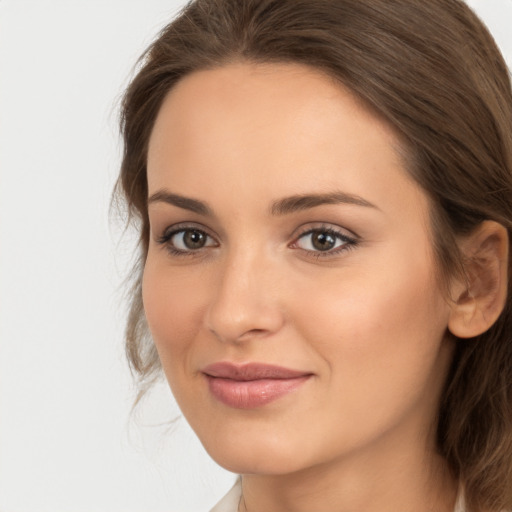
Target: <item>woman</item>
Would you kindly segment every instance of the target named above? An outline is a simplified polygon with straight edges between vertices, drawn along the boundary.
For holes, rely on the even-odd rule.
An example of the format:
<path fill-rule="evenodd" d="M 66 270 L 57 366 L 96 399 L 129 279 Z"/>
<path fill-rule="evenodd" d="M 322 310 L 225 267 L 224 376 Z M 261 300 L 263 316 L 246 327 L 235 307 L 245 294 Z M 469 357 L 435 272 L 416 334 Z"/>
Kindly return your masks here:
<path fill-rule="evenodd" d="M 506 66 L 490 35 L 466 5 L 455 0 L 199 0 L 190 3 L 150 47 L 124 98 L 122 124 L 125 146 L 119 188 L 140 223 L 141 257 L 127 333 L 127 348 L 131 363 L 147 385 L 162 367 L 183 413 L 212 457 L 242 478 L 214 512 L 255 511 L 498 511 L 512 508 L 512 314 L 510 294 L 510 232 L 512 225 L 512 93 Z"/>

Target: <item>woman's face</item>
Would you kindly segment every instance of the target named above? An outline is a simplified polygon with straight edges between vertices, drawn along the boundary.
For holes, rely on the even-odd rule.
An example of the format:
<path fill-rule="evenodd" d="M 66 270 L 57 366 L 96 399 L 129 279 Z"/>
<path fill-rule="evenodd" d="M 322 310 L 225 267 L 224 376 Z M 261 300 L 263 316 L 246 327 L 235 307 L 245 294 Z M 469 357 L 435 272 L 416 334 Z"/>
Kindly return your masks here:
<path fill-rule="evenodd" d="M 260 65 L 240 63 L 192 74 L 180 81 L 164 101 L 150 139 L 148 161 L 150 240 L 143 282 L 143 298 L 148 322 L 168 381 L 185 416 L 213 458 L 233 472 L 281 474 L 365 454 L 427 445 L 444 378 L 451 358 L 451 347 L 444 337 L 451 307 L 436 282 L 427 197 L 408 176 L 398 153 L 399 140 L 387 124 L 367 110 L 348 91 L 313 69 L 291 64 Z"/>

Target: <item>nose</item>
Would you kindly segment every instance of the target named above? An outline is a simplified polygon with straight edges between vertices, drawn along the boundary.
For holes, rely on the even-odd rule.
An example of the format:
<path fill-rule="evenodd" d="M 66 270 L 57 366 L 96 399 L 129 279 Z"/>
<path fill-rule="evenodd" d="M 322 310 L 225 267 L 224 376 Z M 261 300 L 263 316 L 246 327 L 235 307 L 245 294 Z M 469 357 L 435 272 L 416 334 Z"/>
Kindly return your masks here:
<path fill-rule="evenodd" d="M 216 277 L 212 300 L 207 309 L 205 320 L 207 329 L 215 335 L 221 342 L 240 343 L 257 338 L 265 338 L 279 331 L 284 323 L 284 316 L 282 306 L 279 299 L 279 289 L 283 286 L 277 274 L 275 266 L 256 254 L 246 254 L 228 258 L 223 262 Z"/>

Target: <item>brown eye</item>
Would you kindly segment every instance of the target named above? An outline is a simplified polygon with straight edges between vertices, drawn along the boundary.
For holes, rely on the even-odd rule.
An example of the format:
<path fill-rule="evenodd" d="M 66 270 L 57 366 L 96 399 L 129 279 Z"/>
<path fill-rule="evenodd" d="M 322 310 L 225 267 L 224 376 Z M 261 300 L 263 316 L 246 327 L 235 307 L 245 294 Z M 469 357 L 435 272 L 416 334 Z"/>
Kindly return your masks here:
<path fill-rule="evenodd" d="M 186 231 L 183 236 L 183 244 L 189 249 L 197 249 L 202 248 L 205 244 L 207 238 L 205 234 L 199 231 Z"/>
<path fill-rule="evenodd" d="M 336 243 L 336 238 L 332 234 L 324 232 L 316 232 L 311 234 L 311 243 L 313 247 L 317 250 L 322 251 L 326 251 L 331 249 L 335 247 Z"/>
<path fill-rule="evenodd" d="M 202 249 L 202 248 L 215 245 L 215 241 L 203 231 L 196 229 L 181 229 L 173 233 L 168 237 L 167 242 L 169 244 L 177 251 L 182 252 L 188 252 Z"/>
<path fill-rule="evenodd" d="M 356 244 L 355 240 L 343 234 L 332 229 L 314 229 L 302 234 L 292 246 L 313 253 L 324 253 L 335 254 Z"/>

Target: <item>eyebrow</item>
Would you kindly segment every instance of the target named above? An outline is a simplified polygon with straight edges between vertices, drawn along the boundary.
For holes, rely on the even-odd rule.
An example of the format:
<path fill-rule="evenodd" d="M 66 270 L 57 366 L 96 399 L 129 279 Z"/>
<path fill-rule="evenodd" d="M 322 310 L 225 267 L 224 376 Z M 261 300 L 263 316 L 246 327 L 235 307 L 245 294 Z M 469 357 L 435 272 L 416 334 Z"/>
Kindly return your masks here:
<path fill-rule="evenodd" d="M 205 216 L 213 216 L 213 210 L 203 202 L 195 199 L 175 194 L 165 190 L 159 190 L 150 196 L 148 200 L 148 204 L 159 202 L 163 202 Z"/>
<path fill-rule="evenodd" d="M 342 192 L 335 192 L 323 194 L 301 194 L 282 199 L 274 202 L 271 208 L 272 215 L 284 215 L 328 204 L 348 204 L 379 209 L 368 201 L 356 195 L 349 194 Z"/>
<path fill-rule="evenodd" d="M 276 216 L 285 215 L 295 212 L 305 210 L 319 206 L 329 204 L 348 204 L 379 209 L 368 201 L 356 195 L 349 194 L 342 192 L 334 192 L 323 194 L 301 194 L 295 195 L 278 200 L 273 203 L 270 209 L 271 214 Z M 213 210 L 205 203 L 199 200 L 172 193 L 166 190 L 159 190 L 150 196 L 148 200 L 148 205 L 153 203 L 162 202 L 205 216 L 213 216 Z"/>

